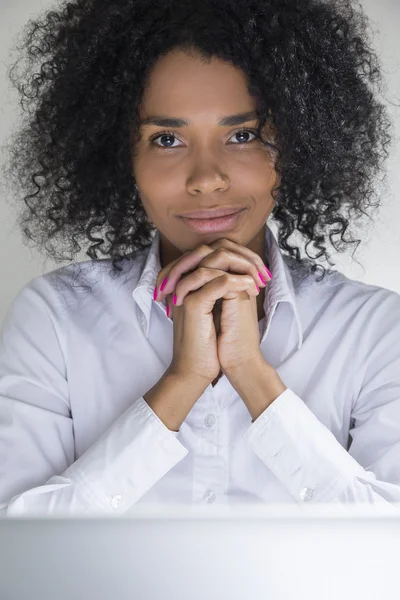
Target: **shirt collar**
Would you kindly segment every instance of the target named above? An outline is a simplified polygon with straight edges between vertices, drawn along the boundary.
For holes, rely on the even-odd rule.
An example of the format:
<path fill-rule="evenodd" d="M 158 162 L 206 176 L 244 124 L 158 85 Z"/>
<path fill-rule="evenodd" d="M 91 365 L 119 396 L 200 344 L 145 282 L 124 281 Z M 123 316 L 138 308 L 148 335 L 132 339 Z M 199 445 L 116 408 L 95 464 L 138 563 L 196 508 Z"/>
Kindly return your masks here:
<path fill-rule="evenodd" d="M 303 333 L 296 301 L 296 291 L 290 268 L 286 258 L 282 254 L 279 246 L 271 230 L 267 224 L 265 239 L 265 256 L 268 257 L 267 263 L 273 275 L 272 279 L 265 289 L 264 311 L 266 316 L 265 321 L 265 328 L 269 324 L 277 305 L 281 302 L 288 302 L 292 308 L 294 318 L 297 326 L 298 338 L 297 350 L 301 348 L 303 341 Z M 160 232 L 156 230 L 153 240 L 145 258 L 139 279 L 132 293 L 132 297 L 137 304 L 141 311 L 140 320 L 144 334 L 148 337 L 151 310 L 153 301 L 153 295 L 157 277 L 161 267 L 159 252 L 160 242 Z M 166 305 L 165 300 L 159 303 L 154 304 L 165 312 Z"/>

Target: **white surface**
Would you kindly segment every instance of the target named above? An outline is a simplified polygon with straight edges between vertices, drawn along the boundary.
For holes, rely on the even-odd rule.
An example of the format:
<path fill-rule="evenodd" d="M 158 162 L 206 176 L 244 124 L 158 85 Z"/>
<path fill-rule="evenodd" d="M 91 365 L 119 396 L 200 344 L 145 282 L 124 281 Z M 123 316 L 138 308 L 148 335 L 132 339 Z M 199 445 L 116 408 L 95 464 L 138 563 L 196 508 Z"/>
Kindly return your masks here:
<path fill-rule="evenodd" d="M 388 600 L 398 598 L 398 543 L 400 531 L 400 509 L 390 515 L 384 511 L 364 507 L 294 507 L 242 508 L 203 507 L 199 509 L 175 506 L 166 509 L 143 507 L 128 519 L 0 519 L 0 597 L 9 600 L 68 600 L 72 598 L 88 600 L 125 599 L 156 600 L 160 599 L 187 600 L 255 600 L 259 599 L 278 600 Z"/>

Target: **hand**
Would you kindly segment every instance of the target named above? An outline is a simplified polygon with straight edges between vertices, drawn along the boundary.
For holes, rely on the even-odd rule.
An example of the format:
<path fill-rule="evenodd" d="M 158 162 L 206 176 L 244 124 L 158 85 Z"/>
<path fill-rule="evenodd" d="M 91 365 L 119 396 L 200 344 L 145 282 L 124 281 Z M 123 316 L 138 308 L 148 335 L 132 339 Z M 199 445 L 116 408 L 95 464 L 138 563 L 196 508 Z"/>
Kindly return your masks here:
<path fill-rule="evenodd" d="M 166 297 L 168 304 L 171 308 L 171 317 L 173 322 L 188 304 L 189 299 L 200 293 L 194 291 L 200 288 L 208 291 L 203 300 L 208 299 L 209 316 L 214 311 L 217 346 L 217 357 L 222 371 L 226 373 L 231 369 L 244 366 L 250 361 L 264 359 L 261 354 L 260 347 L 256 298 L 259 293 L 259 286 L 265 285 L 270 278 L 266 273 L 266 268 L 260 257 L 249 249 L 222 237 L 209 245 L 202 245 L 169 264 L 157 276 L 157 290 L 167 276 L 168 281 L 163 290 L 158 293 L 157 302 Z M 173 292 L 177 294 L 177 304 L 173 306 L 172 299 Z M 196 318 L 197 337 L 201 331 L 200 324 Z M 182 274 L 190 272 L 190 274 L 181 279 Z M 219 319 L 221 334 L 217 332 Z M 213 346 L 206 351 L 214 352 Z M 259 272 L 264 279 L 264 284 L 259 276 Z"/>

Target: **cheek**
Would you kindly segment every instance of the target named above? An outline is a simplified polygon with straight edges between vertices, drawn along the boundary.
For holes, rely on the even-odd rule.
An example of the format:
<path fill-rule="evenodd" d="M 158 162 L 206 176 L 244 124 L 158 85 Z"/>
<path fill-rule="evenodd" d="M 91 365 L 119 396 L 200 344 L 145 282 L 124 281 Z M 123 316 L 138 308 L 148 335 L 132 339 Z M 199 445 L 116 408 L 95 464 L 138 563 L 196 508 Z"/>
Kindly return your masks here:
<path fill-rule="evenodd" d="M 179 187 L 169 180 L 167 175 L 163 177 L 159 172 L 156 177 L 153 172 L 149 179 L 144 180 L 142 177 L 142 186 L 138 186 L 140 191 L 140 195 L 144 206 L 150 211 L 160 214 L 170 215 L 179 212 L 179 208 L 183 205 L 179 203 L 179 197 L 182 197 L 182 191 L 179 191 Z"/>
<path fill-rule="evenodd" d="M 255 154 L 253 154 L 251 162 L 247 162 L 241 166 L 240 170 L 236 170 L 233 175 L 236 181 L 240 182 L 243 187 L 253 191 L 254 195 L 262 195 L 264 191 L 272 188 L 277 179 L 277 174 L 274 166 L 274 162 L 271 157 L 266 157 L 265 154 Z"/>

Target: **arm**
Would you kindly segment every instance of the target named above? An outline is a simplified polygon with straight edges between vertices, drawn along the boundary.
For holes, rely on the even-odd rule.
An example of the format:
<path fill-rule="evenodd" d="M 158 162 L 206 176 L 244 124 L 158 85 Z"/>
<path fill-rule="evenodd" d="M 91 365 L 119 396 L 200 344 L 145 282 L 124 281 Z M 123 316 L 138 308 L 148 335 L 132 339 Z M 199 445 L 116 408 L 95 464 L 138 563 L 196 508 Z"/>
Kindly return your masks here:
<path fill-rule="evenodd" d="M 352 441 L 348 452 L 337 440 L 330 430 L 320 422 L 299 396 L 281 382 L 276 372 L 268 363 L 256 363 L 244 373 L 237 372 L 229 377 L 244 401 L 254 421 L 244 436 L 252 449 L 299 503 L 305 500 L 340 503 L 355 502 L 365 502 L 375 504 L 400 502 L 400 299 L 397 293 L 385 290 L 379 290 L 372 318 L 365 326 L 362 339 L 358 340 L 359 354 L 354 372 L 360 377 L 360 389 L 352 410 L 354 428 L 350 430 Z"/>
<path fill-rule="evenodd" d="M 42 278 L 36 278 L 22 290 L 14 300 L 6 316 L 0 335 L 0 511 L 8 516 L 37 513 L 42 514 L 80 515 L 98 513 L 109 514 L 126 512 L 150 488 L 187 455 L 188 451 L 177 439 L 143 397 L 137 399 L 87 451 L 75 461 L 73 422 L 70 411 L 64 358 L 57 333 L 60 319 L 55 310 L 57 298 L 48 299 L 54 292 Z M 179 404 L 186 383 L 178 378 L 164 376 L 152 391 L 154 407 L 160 411 L 164 401 L 174 411 L 174 401 Z M 190 398 L 193 404 L 201 394 L 191 383 L 186 385 L 186 403 Z"/>
<path fill-rule="evenodd" d="M 168 429 L 177 434 L 186 417 L 196 402 L 201 396 L 209 385 L 205 380 L 199 381 L 195 378 L 191 378 L 186 375 L 174 372 L 168 369 L 158 383 L 145 394 L 143 398 L 152 410 L 164 424 Z"/>

